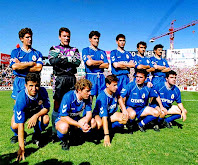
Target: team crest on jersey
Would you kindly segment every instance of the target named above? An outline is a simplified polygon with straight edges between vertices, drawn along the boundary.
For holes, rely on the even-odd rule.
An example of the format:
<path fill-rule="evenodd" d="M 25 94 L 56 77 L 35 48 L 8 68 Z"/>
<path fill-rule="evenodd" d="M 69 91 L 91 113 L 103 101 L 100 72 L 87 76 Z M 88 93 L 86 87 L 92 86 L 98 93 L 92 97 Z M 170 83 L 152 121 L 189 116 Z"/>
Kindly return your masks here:
<path fill-rule="evenodd" d="M 174 99 L 174 94 L 172 94 L 171 97 L 171 99 Z"/>
<path fill-rule="evenodd" d="M 32 57 L 32 61 L 36 61 L 36 56 L 34 54 Z"/>
<path fill-rule="evenodd" d="M 104 59 L 104 57 L 102 53 L 101 55 L 101 59 Z"/>
<path fill-rule="evenodd" d="M 150 63 L 148 59 L 147 60 L 148 65 Z"/>
<path fill-rule="evenodd" d="M 145 93 L 142 94 L 142 99 L 146 98 L 145 97 Z"/>
<path fill-rule="evenodd" d="M 42 105 L 43 103 L 43 101 L 41 100 L 39 100 L 38 105 Z"/>
<path fill-rule="evenodd" d="M 126 53 L 126 58 L 129 59 L 129 55 L 127 54 Z"/>

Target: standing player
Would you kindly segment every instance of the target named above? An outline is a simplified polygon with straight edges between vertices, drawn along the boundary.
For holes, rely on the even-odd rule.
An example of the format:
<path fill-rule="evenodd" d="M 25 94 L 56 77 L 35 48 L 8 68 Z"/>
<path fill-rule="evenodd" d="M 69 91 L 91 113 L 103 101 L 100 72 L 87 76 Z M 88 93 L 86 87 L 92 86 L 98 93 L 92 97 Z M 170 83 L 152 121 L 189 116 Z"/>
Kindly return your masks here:
<path fill-rule="evenodd" d="M 177 75 L 175 71 L 172 70 L 166 73 L 166 81 L 161 83 L 158 83 L 155 87 L 155 88 L 161 99 L 163 105 L 166 109 L 166 113 L 160 115 L 160 116 L 158 119 L 158 123 L 160 124 L 164 120 L 164 123 L 166 127 L 171 128 L 172 128 L 171 123 L 173 121 L 176 119 L 183 118 L 183 121 L 187 120 L 186 119 L 187 110 L 184 107 L 181 101 L 181 94 L 179 88 L 175 85 L 176 83 L 176 77 Z M 153 100 L 150 106 L 158 110 L 159 108 L 158 104 L 157 104 L 156 100 Z M 166 114 L 171 116 L 166 118 L 165 121 L 164 118 Z M 177 103 L 177 105 L 172 105 L 175 100 Z"/>
<path fill-rule="evenodd" d="M 96 100 L 96 104 L 93 113 L 95 115 L 95 119 L 97 124 L 97 128 L 99 128 L 102 126 L 103 126 L 104 134 L 104 146 L 110 146 L 110 138 L 109 129 L 110 127 L 114 128 L 116 127 L 120 127 L 127 123 L 128 118 L 127 113 L 128 115 L 127 111 L 123 112 L 124 113 L 118 112 L 117 111 L 117 102 L 118 102 L 116 94 L 115 94 L 118 88 L 117 84 L 118 80 L 118 78 L 114 75 L 108 75 L 105 79 L 106 84 L 106 88 L 99 94 Z M 108 125 L 111 124 L 111 126 Z M 102 117 L 102 122 L 101 120 Z"/>
<path fill-rule="evenodd" d="M 96 125 L 95 121 L 93 120 L 92 119 L 93 123 L 91 123 L 92 114 L 91 110 L 91 104 L 89 99 L 88 99 L 90 95 L 90 90 L 92 86 L 91 82 L 89 80 L 85 79 L 81 79 L 76 83 L 75 88 L 75 90 L 72 90 L 68 92 L 64 95 L 59 108 L 59 112 L 58 117 L 56 120 L 56 124 L 57 134 L 59 138 L 62 142 L 62 149 L 64 150 L 68 150 L 69 148 L 69 129 L 74 127 L 81 128 L 83 132 L 88 132 L 90 129 L 95 127 Z M 81 115 L 83 116 L 81 119 Z"/>
<path fill-rule="evenodd" d="M 157 45 L 155 45 L 154 50 L 155 55 L 152 57 L 150 59 L 155 69 L 155 70 L 156 71 L 152 72 L 153 76 L 152 80 L 152 84 L 155 85 L 159 83 L 161 83 L 165 81 L 166 73 L 167 72 L 171 71 L 170 70 L 168 63 L 166 60 L 167 59 L 162 58 L 163 45 L 159 44 Z"/>
<path fill-rule="evenodd" d="M 34 133 L 32 139 L 33 139 L 33 143 L 36 143 L 39 147 L 41 144 L 41 131 L 43 131 L 47 126 L 49 122 L 49 117 L 47 113 L 48 113 L 50 106 L 49 97 L 48 99 L 48 94 L 45 88 L 41 87 L 40 86 L 40 78 L 39 74 L 35 73 L 28 73 L 26 77 L 25 78 L 25 89 L 20 92 L 17 97 L 15 106 L 14 107 L 14 121 L 11 122 L 11 127 L 13 131 L 18 139 L 19 145 L 18 155 L 17 157 L 18 161 L 26 159 L 25 158 L 24 153 L 25 155 L 24 139 L 25 141 L 24 126 L 25 121 L 29 118 L 27 127 L 29 129 L 33 127 L 34 129 Z"/>
<path fill-rule="evenodd" d="M 106 52 L 98 48 L 100 33 L 97 31 L 91 31 L 89 35 L 89 40 L 91 45 L 88 47 L 83 49 L 82 52 L 83 62 L 84 60 L 85 65 L 86 79 L 90 80 L 92 84 L 91 95 L 91 100 L 95 94 L 97 96 L 105 87 L 105 78 L 103 74 L 104 70 L 104 68 L 108 68 L 109 66 L 108 60 L 107 59 Z"/>
<path fill-rule="evenodd" d="M 42 69 L 43 62 L 42 61 L 42 54 L 38 51 L 32 48 L 32 36 L 33 34 L 31 29 L 29 28 L 24 28 L 19 31 L 19 38 L 21 41 L 23 45 L 23 46 L 13 50 L 11 53 L 10 66 L 13 70 L 13 74 L 16 76 L 13 85 L 13 89 L 11 97 L 15 100 L 16 100 L 17 94 L 22 90 L 25 88 L 25 76 L 30 72 L 37 72 L 39 73 Z"/>
<path fill-rule="evenodd" d="M 137 46 L 138 54 L 134 56 L 135 68 L 136 69 L 143 69 L 147 71 L 149 73 L 154 71 L 155 70 L 149 58 L 145 57 L 144 54 L 147 47 L 147 44 L 145 42 L 141 41 L 137 44 Z M 149 84 L 147 84 L 150 88 L 152 85 L 149 78 L 148 78 L 146 82 Z"/>
<path fill-rule="evenodd" d="M 147 75 L 146 71 L 144 70 L 137 70 L 136 73 L 136 77 L 135 81 L 131 82 L 125 87 L 123 88 L 121 92 L 121 96 L 119 100 L 119 102 L 123 110 L 124 104 L 124 99 L 125 101 L 126 110 L 128 111 L 130 124 L 132 124 L 136 116 L 139 120 L 141 120 L 138 124 L 140 131 L 145 132 L 145 125 L 151 121 L 157 118 L 160 114 L 161 113 L 157 110 L 153 108 L 148 106 L 148 102 L 150 97 L 155 97 L 158 102 L 160 106 L 160 111 L 164 111 L 160 98 L 153 88 L 148 88 L 150 87 L 146 86 L 144 82 L 145 82 Z M 143 120 L 142 117 L 145 117 Z"/>
<path fill-rule="evenodd" d="M 117 49 L 114 50 L 110 52 L 111 62 L 112 74 L 115 74 L 117 77 L 119 81 L 118 82 L 118 86 L 117 93 L 119 94 L 124 85 L 126 85 L 128 84 L 130 80 L 128 76 L 129 73 L 130 75 L 130 68 L 134 68 L 135 66 L 135 62 L 134 64 L 132 56 L 130 52 L 124 50 L 125 42 L 126 44 L 125 37 L 123 34 L 118 34 L 116 38 L 116 42 L 118 46 Z"/>
<path fill-rule="evenodd" d="M 55 119 L 57 118 L 58 112 L 59 107 L 62 99 L 65 93 L 74 88 L 75 82 L 76 84 L 76 79 L 75 75 L 77 72 L 77 68 L 80 64 L 81 63 L 80 59 L 80 55 L 78 49 L 69 45 L 70 43 L 70 36 L 71 34 L 69 29 L 63 27 L 59 29 L 59 36 L 60 44 L 57 46 L 52 46 L 50 49 L 48 58 L 49 58 L 50 63 L 53 67 L 53 71 L 55 76 L 54 79 L 55 79 L 54 84 L 55 85 L 54 89 L 54 93 L 53 97 L 54 101 L 54 109 L 52 115 L 52 141 L 54 142 L 56 138 Z"/>

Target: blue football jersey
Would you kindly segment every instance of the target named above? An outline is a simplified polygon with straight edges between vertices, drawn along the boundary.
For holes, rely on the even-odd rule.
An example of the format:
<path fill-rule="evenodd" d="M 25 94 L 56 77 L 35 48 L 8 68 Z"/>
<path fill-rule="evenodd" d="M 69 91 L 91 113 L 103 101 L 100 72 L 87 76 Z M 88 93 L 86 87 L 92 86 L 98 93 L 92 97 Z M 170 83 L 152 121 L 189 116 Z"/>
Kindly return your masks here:
<path fill-rule="evenodd" d="M 167 109 L 171 108 L 173 102 L 176 101 L 177 103 L 181 103 L 181 93 L 178 87 L 174 85 L 172 88 L 169 88 L 167 87 L 165 81 L 164 83 L 160 83 L 155 86 L 155 89 L 160 97 L 162 102 L 163 106 Z M 158 105 L 156 101 L 157 100 L 153 100 L 151 104 Z"/>
<path fill-rule="evenodd" d="M 152 69 L 153 65 L 150 60 L 149 58 L 144 56 L 145 57 L 138 56 L 140 55 L 136 55 L 134 56 L 135 68 L 139 67 L 137 66 L 140 65 L 149 65 Z"/>
<path fill-rule="evenodd" d="M 129 106 L 133 108 L 135 110 L 140 110 L 144 107 L 148 105 L 149 97 L 158 97 L 158 95 L 156 91 L 152 88 L 150 88 L 145 85 L 141 88 L 137 86 L 136 82 L 132 81 L 134 82 L 131 82 L 126 86 L 122 89 L 121 93 L 121 97 L 126 97 L 126 107 Z"/>
<path fill-rule="evenodd" d="M 26 49 L 20 48 L 16 48 L 18 49 L 14 49 L 11 53 L 10 66 L 11 68 L 14 63 L 15 65 L 14 59 L 16 58 L 22 63 L 33 62 L 37 62 L 35 63 L 39 64 L 43 65 L 43 58 L 42 54 L 38 51 L 32 48 L 28 51 L 24 50 Z M 29 68 L 25 68 L 27 69 L 19 70 L 13 70 L 14 75 L 22 77 L 25 77 L 29 72 Z"/>
<path fill-rule="evenodd" d="M 169 66 L 167 60 L 162 58 L 158 58 L 155 56 L 151 57 L 150 58 L 152 65 L 156 65 L 155 64 L 160 66 L 164 66 L 168 68 L 169 68 Z M 166 73 L 159 71 L 161 70 L 156 70 L 153 72 L 153 76 L 164 77 L 166 76 Z"/>
<path fill-rule="evenodd" d="M 46 90 L 44 87 L 40 87 L 39 90 L 38 94 L 34 97 L 30 96 L 28 93 L 27 89 L 22 90 L 17 96 L 16 103 L 14 106 L 14 111 L 15 123 L 24 123 L 27 119 L 28 118 L 39 112 L 41 109 L 45 108 L 49 109 L 50 107 L 50 103 L 47 91 Z"/>
<path fill-rule="evenodd" d="M 117 103 L 118 101 L 116 95 L 109 95 L 106 90 L 106 89 L 102 91 L 98 96 L 96 100 L 96 104 L 93 112 L 94 115 L 99 115 L 101 117 L 109 117 L 114 113 L 117 111 Z"/>
<path fill-rule="evenodd" d="M 133 61 L 133 58 L 130 52 L 127 51 L 121 52 L 120 51 L 116 49 L 117 50 L 112 50 L 110 54 L 111 64 L 112 74 L 119 75 L 128 74 L 130 73 L 130 69 L 125 69 L 115 68 L 113 65 L 114 62 L 122 62 L 127 63 L 131 61 L 132 59 Z"/>
<path fill-rule="evenodd" d="M 64 116 L 68 116 L 72 118 L 79 117 L 80 115 L 85 116 L 87 111 L 91 111 L 91 103 L 89 99 L 85 100 L 78 100 L 77 96 L 76 95 L 76 91 L 74 90 L 72 90 L 68 92 L 63 96 L 58 112 L 59 112 L 59 117 Z"/>
<path fill-rule="evenodd" d="M 96 72 L 103 73 L 104 71 L 104 69 L 102 68 L 97 67 L 99 66 L 87 66 L 86 63 L 88 59 L 87 55 L 88 56 L 92 56 L 90 57 L 94 60 L 101 60 L 105 62 L 103 63 L 108 63 L 106 52 L 100 49 L 95 50 L 89 47 L 85 48 L 82 51 L 82 57 L 85 64 L 85 72 L 88 73 L 98 73 Z"/>

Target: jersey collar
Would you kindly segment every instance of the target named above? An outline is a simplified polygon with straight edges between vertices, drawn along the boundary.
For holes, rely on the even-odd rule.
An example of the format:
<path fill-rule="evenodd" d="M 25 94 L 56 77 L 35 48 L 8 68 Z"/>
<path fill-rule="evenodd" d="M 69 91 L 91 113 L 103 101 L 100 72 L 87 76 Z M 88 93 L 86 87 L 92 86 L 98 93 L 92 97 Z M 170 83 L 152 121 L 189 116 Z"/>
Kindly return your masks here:
<path fill-rule="evenodd" d="M 122 51 L 117 49 L 117 51 L 118 51 L 123 54 L 124 52 L 125 54 L 125 50 Z"/>
<path fill-rule="evenodd" d="M 32 50 L 32 48 L 27 51 L 25 48 L 21 47 L 21 50 L 27 53 L 30 53 Z"/>
<path fill-rule="evenodd" d="M 105 87 L 104 91 L 107 96 L 111 98 L 113 98 L 113 95 L 108 94 L 108 92 L 107 92 Z"/>
<path fill-rule="evenodd" d="M 174 85 L 171 87 L 172 88 L 168 87 L 166 82 L 164 82 L 167 89 L 168 90 L 172 90 L 173 89 L 175 85 Z"/>
<path fill-rule="evenodd" d="M 99 48 L 96 49 L 90 46 L 89 47 L 89 48 L 95 51 L 99 50 L 97 49 Z"/>
<path fill-rule="evenodd" d="M 156 56 L 155 54 L 154 56 L 155 58 L 159 60 L 163 58 L 161 56 L 161 58 Z"/>
<path fill-rule="evenodd" d="M 29 95 L 27 89 L 28 88 L 25 88 L 25 92 L 28 97 L 32 100 L 36 100 L 38 97 L 38 92 L 35 97 Z"/>
<path fill-rule="evenodd" d="M 84 100 L 80 100 L 78 99 L 76 91 L 74 89 L 74 94 L 76 98 L 77 102 L 78 103 L 82 103 L 83 101 Z"/>

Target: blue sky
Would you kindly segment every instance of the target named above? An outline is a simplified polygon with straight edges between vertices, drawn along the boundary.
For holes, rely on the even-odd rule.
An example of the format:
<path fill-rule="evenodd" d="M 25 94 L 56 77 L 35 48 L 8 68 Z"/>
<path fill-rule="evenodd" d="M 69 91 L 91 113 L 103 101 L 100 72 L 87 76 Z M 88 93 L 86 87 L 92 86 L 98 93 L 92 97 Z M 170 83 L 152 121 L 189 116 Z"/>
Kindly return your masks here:
<path fill-rule="evenodd" d="M 32 28 L 33 32 L 33 47 L 38 50 L 41 51 L 44 56 L 48 56 L 48 51 L 51 46 L 59 44 L 58 35 L 58 31 L 60 27 L 68 27 L 71 31 L 71 41 L 70 45 L 77 47 L 81 52 L 84 47 L 90 46 L 89 45 L 88 35 L 91 30 L 98 30 L 101 34 L 99 47 L 104 50 L 112 50 L 116 48 L 115 38 L 117 34 L 121 33 L 125 34 L 127 42 L 125 48 L 127 50 L 136 50 L 136 44 L 140 41 L 146 41 L 148 45 L 147 51 L 153 49 L 154 45 L 160 43 L 164 45 L 164 49 L 170 49 L 169 36 L 164 37 L 157 40 L 153 43 L 149 43 L 149 38 L 168 32 L 169 27 L 172 20 L 176 19 L 175 28 L 177 28 L 194 20 L 198 20 L 198 14 L 197 10 L 198 2 L 197 0 L 63 0 L 18 0 L 20 1 L 12 0 L 8 1 L 4 0 L 0 0 L 0 52 L 10 54 L 15 47 L 17 43 L 21 43 L 18 37 L 18 32 L 21 28 L 28 27 Z M 175 33 L 174 47 L 175 49 L 186 48 L 198 48 L 198 24 Z"/>

